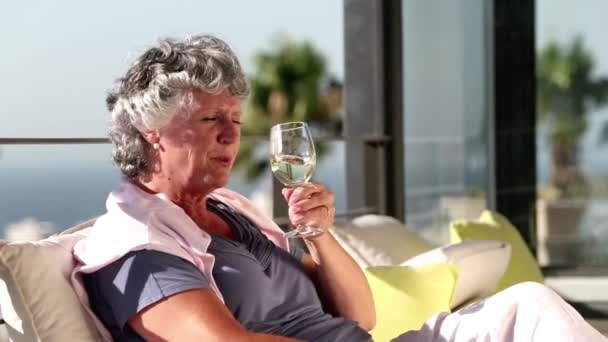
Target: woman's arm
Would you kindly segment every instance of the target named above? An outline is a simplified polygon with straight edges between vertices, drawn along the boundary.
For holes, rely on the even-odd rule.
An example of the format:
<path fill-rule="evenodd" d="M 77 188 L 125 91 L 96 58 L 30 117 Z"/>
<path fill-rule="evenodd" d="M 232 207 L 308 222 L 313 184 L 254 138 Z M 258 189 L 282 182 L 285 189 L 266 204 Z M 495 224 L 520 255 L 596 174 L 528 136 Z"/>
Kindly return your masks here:
<path fill-rule="evenodd" d="M 331 234 L 327 233 L 322 236 L 318 237 L 313 240 L 305 240 L 311 254 L 304 254 L 303 262 L 305 267 L 318 288 L 326 310 L 337 315 L 357 322 L 361 328 L 368 331 L 374 328 L 376 321 L 374 303 L 369 285 L 362 271 L 352 258 L 339 244 Z"/>
<path fill-rule="evenodd" d="M 329 192 L 321 183 L 306 184 L 295 189 L 285 189 L 283 193 L 289 204 L 289 214 L 294 225 L 307 224 L 322 228 L 326 233 L 316 237 L 304 239 L 310 251 L 310 255 L 305 254 L 303 261 L 305 267 L 320 291 L 320 295 L 326 309 L 339 316 L 358 322 L 361 328 L 370 331 L 375 325 L 376 321 L 374 303 L 370 287 L 361 269 L 350 256 L 327 230 L 334 220 L 335 210 L 333 193 Z"/>
<path fill-rule="evenodd" d="M 128 320 L 128 324 L 141 336 L 147 341 L 182 341 L 186 342 L 193 341 L 252 341 L 295 342 L 300 340 L 277 336 L 253 333 L 245 329 L 232 315 L 226 307 L 210 289 L 197 289 L 181 292 L 165 298 L 149 306 Z"/>

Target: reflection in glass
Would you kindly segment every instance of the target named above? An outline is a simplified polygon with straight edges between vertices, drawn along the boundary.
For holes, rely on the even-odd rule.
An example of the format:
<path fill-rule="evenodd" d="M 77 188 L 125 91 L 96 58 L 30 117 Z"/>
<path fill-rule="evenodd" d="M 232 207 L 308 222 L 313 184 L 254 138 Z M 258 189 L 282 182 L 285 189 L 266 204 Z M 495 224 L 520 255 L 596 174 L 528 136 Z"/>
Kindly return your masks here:
<path fill-rule="evenodd" d="M 407 1 L 403 3 L 404 47 L 404 107 L 406 207 L 406 223 L 440 245 L 449 242 L 448 224 L 452 219 L 475 219 L 486 206 L 486 195 L 488 179 L 487 136 L 487 105 L 486 101 L 488 85 L 485 65 L 486 61 L 484 1 L 461 0 L 448 2 L 437 0 L 424 1 Z"/>
<path fill-rule="evenodd" d="M 589 0 L 585 2 L 586 8 L 594 8 L 593 12 L 583 11 L 575 18 L 564 14 L 581 7 L 565 1 L 538 1 L 537 22 L 537 151 L 537 257 L 542 266 L 607 266 L 608 262 L 608 153 L 605 134 L 608 130 L 608 65 L 603 57 L 608 55 L 603 38 L 603 18 L 598 13 L 608 9 L 606 2 Z"/>

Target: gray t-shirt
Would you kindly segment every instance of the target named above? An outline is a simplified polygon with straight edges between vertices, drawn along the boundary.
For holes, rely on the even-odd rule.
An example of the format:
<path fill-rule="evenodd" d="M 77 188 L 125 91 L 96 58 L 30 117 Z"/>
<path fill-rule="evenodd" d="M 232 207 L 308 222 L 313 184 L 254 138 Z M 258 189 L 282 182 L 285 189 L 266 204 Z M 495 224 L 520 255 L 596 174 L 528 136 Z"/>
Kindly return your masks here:
<path fill-rule="evenodd" d="M 231 227 L 236 240 L 230 240 L 213 234 L 208 252 L 216 257 L 213 276 L 228 308 L 242 325 L 251 331 L 286 336 L 311 341 L 371 341 L 371 336 L 352 321 L 333 317 L 323 312 L 322 306 L 314 285 L 306 273 L 301 262 L 303 250 L 295 248 L 289 253 L 277 247 L 246 218 L 225 204 L 209 199 L 208 208 L 224 218 Z M 209 288 L 208 280 L 193 264 L 176 256 L 154 251 L 143 250 L 132 252 L 95 273 L 85 276 L 85 285 L 94 311 L 111 333 L 115 341 L 143 341 L 127 323 L 128 319 L 148 306 L 174 294 L 188 290 Z"/>

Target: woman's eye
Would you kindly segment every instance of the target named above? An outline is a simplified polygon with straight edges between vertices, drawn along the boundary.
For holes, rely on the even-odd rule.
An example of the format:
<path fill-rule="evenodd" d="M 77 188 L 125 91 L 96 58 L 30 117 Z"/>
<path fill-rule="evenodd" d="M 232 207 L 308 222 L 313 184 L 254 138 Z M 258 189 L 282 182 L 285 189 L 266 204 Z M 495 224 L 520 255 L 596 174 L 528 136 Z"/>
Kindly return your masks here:
<path fill-rule="evenodd" d="M 200 120 L 207 122 L 207 121 L 212 122 L 220 120 L 220 117 L 216 116 L 210 116 L 208 117 L 204 117 Z M 231 121 L 235 124 L 240 125 L 241 123 L 242 122 L 238 119 L 231 119 Z"/>

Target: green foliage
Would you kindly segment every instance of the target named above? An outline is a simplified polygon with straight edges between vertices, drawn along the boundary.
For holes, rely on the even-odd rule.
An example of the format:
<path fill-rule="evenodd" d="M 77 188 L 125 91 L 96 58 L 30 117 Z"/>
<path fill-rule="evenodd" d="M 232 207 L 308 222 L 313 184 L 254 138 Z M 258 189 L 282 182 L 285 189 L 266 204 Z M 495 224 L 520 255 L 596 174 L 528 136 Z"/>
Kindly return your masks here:
<path fill-rule="evenodd" d="M 271 126 L 277 123 L 291 121 L 306 121 L 315 133 L 336 134 L 341 128 L 342 86 L 337 82 L 332 82 L 330 87 L 323 87 L 323 80 L 327 79 L 325 58 L 310 42 L 296 42 L 284 37 L 278 39 L 273 50 L 259 52 L 254 58 L 255 72 L 250 78 L 251 94 L 244 110 L 242 135 L 268 135 Z M 257 144 L 243 143 L 235 167 L 246 169 L 244 173 L 250 181 L 258 177 L 266 171 L 269 165 L 268 154 L 256 150 Z M 322 144 L 316 144 L 318 159 L 326 152 L 327 147 Z"/>
<path fill-rule="evenodd" d="M 537 113 L 540 120 L 549 120 L 551 129 L 550 136 L 552 167 L 552 183 L 564 193 L 574 193 L 573 189 L 579 189 L 584 186 L 585 181 L 578 169 L 577 161 L 578 157 L 578 144 L 587 127 L 586 115 L 595 107 L 605 104 L 608 99 L 608 78 L 595 76 L 595 63 L 592 53 L 585 45 L 582 37 L 576 37 L 571 42 L 564 44 L 552 41 L 542 48 L 537 57 Z"/>
<path fill-rule="evenodd" d="M 258 114 L 262 113 L 271 117 L 273 123 L 278 122 L 282 119 L 297 120 L 310 119 L 316 117 L 318 113 L 322 111 L 320 97 L 320 82 L 325 70 L 325 60 L 308 42 L 298 43 L 284 39 L 280 41 L 276 50 L 268 52 L 262 52 L 255 56 L 256 74 L 251 80 L 252 92 L 252 103 Z"/>
<path fill-rule="evenodd" d="M 587 127 L 587 122 L 584 116 L 562 115 L 554 122 L 552 129 L 550 139 L 555 142 L 559 142 L 569 148 L 575 147 L 578 143 L 579 138 L 583 135 Z"/>
<path fill-rule="evenodd" d="M 553 129 L 552 138 L 565 139 L 573 148 L 586 128 L 585 114 L 595 106 L 605 104 L 608 97 L 608 77 L 594 77 L 595 63 L 591 51 L 585 46 L 581 37 L 576 37 L 568 44 L 561 44 L 555 41 L 549 42 L 540 52 L 537 58 L 537 112 L 541 120 L 551 116 L 556 120 Z M 566 127 L 573 124 L 572 128 Z"/>

